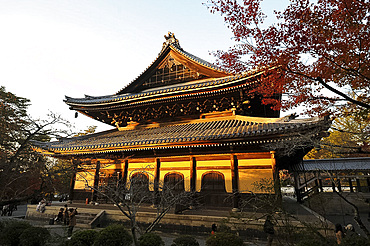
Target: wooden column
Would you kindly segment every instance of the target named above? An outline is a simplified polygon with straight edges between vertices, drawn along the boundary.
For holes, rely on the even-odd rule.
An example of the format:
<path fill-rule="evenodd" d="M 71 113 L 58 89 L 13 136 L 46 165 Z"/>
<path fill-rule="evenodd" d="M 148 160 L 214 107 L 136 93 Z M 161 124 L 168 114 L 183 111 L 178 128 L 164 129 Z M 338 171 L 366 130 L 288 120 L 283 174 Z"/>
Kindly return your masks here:
<path fill-rule="evenodd" d="M 156 158 L 156 163 L 154 179 L 154 205 L 157 205 L 159 202 L 159 187 L 160 171 L 161 161 L 160 163 L 160 158 Z"/>
<path fill-rule="evenodd" d="M 97 161 L 95 171 L 94 179 L 94 183 L 93 188 L 91 201 L 94 202 L 98 201 L 97 200 L 97 190 L 99 185 L 100 173 L 100 161 Z"/>
<path fill-rule="evenodd" d="M 341 192 L 342 192 L 341 182 L 340 178 L 337 178 L 338 186 L 338 191 Z"/>
<path fill-rule="evenodd" d="M 332 185 L 332 189 L 334 193 L 336 191 L 336 187 L 334 181 L 332 181 L 331 183 Z"/>
<path fill-rule="evenodd" d="M 77 169 L 80 161 L 76 160 L 73 159 L 72 162 L 72 173 L 70 182 L 69 197 L 69 201 L 73 201 L 74 197 L 74 189 L 76 177 Z"/>
<path fill-rule="evenodd" d="M 196 181 L 197 177 L 196 166 L 197 166 L 196 162 L 196 158 L 191 156 L 190 159 L 190 192 L 196 192 Z"/>
<path fill-rule="evenodd" d="M 233 201 L 233 211 L 239 211 L 239 202 L 240 198 L 239 189 L 239 179 L 238 164 L 238 160 L 236 155 L 231 155 L 231 165 L 232 183 Z"/>
<path fill-rule="evenodd" d="M 271 151 L 270 153 L 271 155 L 272 165 L 272 169 L 274 185 L 274 189 L 276 197 L 278 203 L 281 204 L 282 200 L 281 188 L 280 185 L 279 170 L 277 166 L 277 163 L 275 157 L 275 151 Z"/>
<path fill-rule="evenodd" d="M 357 192 L 361 192 L 362 191 L 361 186 L 360 179 L 358 178 L 356 178 L 357 190 Z"/>
<path fill-rule="evenodd" d="M 126 158 L 124 166 L 123 175 L 122 179 L 123 185 L 125 188 L 126 190 L 127 186 L 128 171 L 128 167 L 129 163 L 127 159 Z"/>
<path fill-rule="evenodd" d="M 324 192 L 323 187 L 321 176 L 320 172 L 318 172 L 318 178 L 319 188 L 321 192 Z"/>
<path fill-rule="evenodd" d="M 302 202 L 302 198 L 301 191 L 299 187 L 300 186 L 300 182 L 299 173 L 297 172 L 293 172 L 294 182 L 295 193 L 297 197 L 297 202 L 301 203 Z"/>
<path fill-rule="evenodd" d="M 349 178 L 347 179 L 349 184 L 350 190 L 350 192 L 354 192 L 353 186 L 351 178 Z"/>

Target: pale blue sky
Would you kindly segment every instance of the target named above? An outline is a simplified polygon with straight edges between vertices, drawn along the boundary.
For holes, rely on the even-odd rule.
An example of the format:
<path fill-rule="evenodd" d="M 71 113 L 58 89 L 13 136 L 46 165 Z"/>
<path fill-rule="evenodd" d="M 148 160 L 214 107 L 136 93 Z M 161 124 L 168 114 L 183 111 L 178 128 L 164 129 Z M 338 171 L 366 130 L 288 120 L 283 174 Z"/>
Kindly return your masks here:
<path fill-rule="evenodd" d="M 82 97 L 86 94 L 95 96 L 113 94 L 137 77 L 156 58 L 164 41 L 164 36 L 169 31 L 173 32 L 179 40 L 182 47 L 187 51 L 210 62 L 215 60 L 208 52 L 226 48 L 232 45 L 231 33 L 219 15 L 211 14 L 202 3 L 207 0 L 56 0 L 0 0 L 0 85 L 19 96 L 31 99 L 30 113 L 35 117 L 44 116 L 49 110 L 61 114 L 81 130 L 85 129 L 90 125 L 98 125 L 98 131 L 109 129 L 107 125 L 97 122 L 81 115 L 76 120 L 73 113 L 63 101 L 65 95 L 73 97 Z M 274 8 L 283 8 L 286 1 L 265 0 L 265 5 L 270 14 Z"/>

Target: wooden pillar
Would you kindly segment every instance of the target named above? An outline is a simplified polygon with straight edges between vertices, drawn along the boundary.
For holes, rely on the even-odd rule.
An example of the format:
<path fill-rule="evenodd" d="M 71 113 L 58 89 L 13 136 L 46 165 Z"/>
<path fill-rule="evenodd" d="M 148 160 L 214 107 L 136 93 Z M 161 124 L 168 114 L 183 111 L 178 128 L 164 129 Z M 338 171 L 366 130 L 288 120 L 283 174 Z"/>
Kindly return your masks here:
<path fill-rule="evenodd" d="M 161 166 L 160 158 L 156 158 L 155 176 L 154 177 L 154 191 L 157 192 L 158 192 L 159 185 L 160 173 L 160 164 Z"/>
<path fill-rule="evenodd" d="M 297 197 L 297 202 L 302 202 L 302 200 L 301 191 L 299 187 L 300 185 L 299 173 L 297 172 L 293 172 L 294 182 L 295 193 Z"/>
<path fill-rule="evenodd" d="M 196 158 L 191 156 L 190 159 L 190 188 L 190 192 L 196 192 L 196 185 L 197 173 L 196 169 L 197 165 L 196 162 Z"/>
<path fill-rule="evenodd" d="M 342 192 L 341 182 L 340 178 L 337 178 L 338 186 L 338 191 L 341 192 Z"/>
<path fill-rule="evenodd" d="M 357 188 L 357 192 L 361 192 L 362 190 L 361 191 L 361 186 L 360 179 L 356 178 Z"/>
<path fill-rule="evenodd" d="M 94 179 L 94 183 L 93 188 L 91 201 L 94 202 L 98 201 L 97 200 L 97 190 L 99 185 L 100 173 L 100 161 L 97 161 L 95 171 Z"/>
<path fill-rule="evenodd" d="M 278 169 L 276 160 L 275 155 L 275 151 L 271 151 L 270 153 L 271 155 L 272 165 L 272 169 L 274 185 L 274 189 L 277 200 L 277 201 L 281 206 L 282 198 L 280 182 L 279 173 L 279 169 Z"/>
<path fill-rule="evenodd" d="M 322 179 L 320 177 L 319 181 L 319 185 L 321 193 L 322 192 L 324 192 L 323 187 Z"/>
<path fill-rule="evenodd" d="M 319 192 L 323 192 L 323 186 L 320 172 L 318 170 L 317 175 L 318 182 Z"/>
<path fill-rule="evenodd" d="M 129 163 L 127 159 L 125 161 L 122 180 L 123 188 L 124 186 L 126 190 L 127 187 L 127 183 L 128 173 L 128 167 Z"/>
<path fill-rule="evenodd" d="M 70 182 L 69 197 L 69 201 L 73 201 L 74 197 L 74 188 L 75 184 L 76 176 L 78 165 L 80 161 L 74 160 L 73 158 L 72 163 L 72 173 Z"/>
<path fill-rule="evenodd" d="M 331 183 L 332 185 L 332 189 L 334 193 L 335 191 L 335 184 L 333 180 Z"/>
<path fill-rule="evenodd" d="M 231 155 L 231 165 L 232 183 L 233 201 L 233 211 L 239 211 L 239 203 L 240 199 L 239 188 L 239 179 L 238 164 L 238 160 L 236 155 Z"/>
<path fill-rule="evenodd" d="M 156 158 L 156 164 L 154 178 L 154 202 L 153 200 L 154 205 L 157 205 L 159 202 L 159 187 L 160 171 L 161 161 L 160 163 L 160 158 Z"/>
<path fill-rule="evenodd" d="M 351 178 L 347 178 L 349 184 L 350 190 L 350 192 L 354 192 L 353 186 Z"/>

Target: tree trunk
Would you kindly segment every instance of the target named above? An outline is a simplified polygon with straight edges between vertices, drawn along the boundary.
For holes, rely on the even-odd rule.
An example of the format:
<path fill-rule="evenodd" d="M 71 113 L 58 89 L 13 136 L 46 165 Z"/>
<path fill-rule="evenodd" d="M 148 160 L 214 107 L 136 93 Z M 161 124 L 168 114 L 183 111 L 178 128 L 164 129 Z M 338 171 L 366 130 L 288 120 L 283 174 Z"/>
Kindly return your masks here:
<path fill-rule="evenodd" d="M 139 246 L 139 244 L 137 238 L 136 232 L 136 228 L 135 224 L 131 221 L 131 231 L 133 238 L 134 244 L 135 246 Z"/>

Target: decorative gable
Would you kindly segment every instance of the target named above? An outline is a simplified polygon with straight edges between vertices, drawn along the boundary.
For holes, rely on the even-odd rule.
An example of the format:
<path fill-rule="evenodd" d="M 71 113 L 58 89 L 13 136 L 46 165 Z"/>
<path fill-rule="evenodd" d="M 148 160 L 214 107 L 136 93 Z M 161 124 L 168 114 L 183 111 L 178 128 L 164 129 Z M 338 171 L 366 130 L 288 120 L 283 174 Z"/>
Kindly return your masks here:
<path fill-rule="evenodd" d="M 142 83 L 142 89 L 145 89 L 170 85 L 175 84 L 207 78 L 210 77 L 202 74 L 195 70 L 191 69 L 173 57 L 170 52 L 162 61 L 154 71 L 150 77 Z"/>
<path fill-rule="evenodd" d="M 176 39 L 173 33 L 169 32 L 165 37 L 166 40 L 163 44 L 162 49 L 158 56 L 155 60 L 144 72 L 128 85 L 119 91 L 116 95 L 131 93 L 138 93 L 144 90 L 165 86 L 203 79 L 212 78 L 218 78 L 232 75 L 232 74 L 215 66 L 212 64 L 183 50 L 180 45 L 178 39 Z"/>

